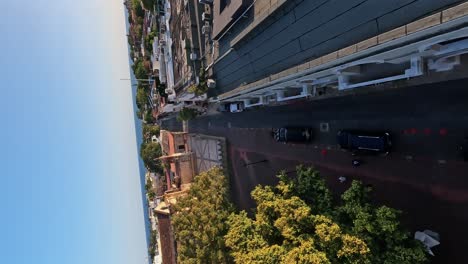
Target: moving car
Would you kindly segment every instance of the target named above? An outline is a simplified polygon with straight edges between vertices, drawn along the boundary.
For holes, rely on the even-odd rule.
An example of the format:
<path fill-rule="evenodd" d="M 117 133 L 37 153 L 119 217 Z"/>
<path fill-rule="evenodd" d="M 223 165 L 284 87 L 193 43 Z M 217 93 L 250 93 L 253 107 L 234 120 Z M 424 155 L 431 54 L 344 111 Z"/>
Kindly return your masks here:
<path fill-rule="evenodd" d="M 340 148 L 350 151 L 354 154 L 363 154 L 367 153 L 374 154 L 388 154 L 391 148 L 392 144 L 390 133 L 386 132 L 357 131 L 347 130 L 342 130 L 337 133 L 337 141 Z"/>
<path fill-rule="evenodd" d="M 281 128 L 273 129 L 273 130 L 272 134 L 274 139 L 278 142 L 302 142 L 306 143 L 311 141 L 312 137 L 312 130 L 311 128 L 299 127 L 283 127 Z"/>

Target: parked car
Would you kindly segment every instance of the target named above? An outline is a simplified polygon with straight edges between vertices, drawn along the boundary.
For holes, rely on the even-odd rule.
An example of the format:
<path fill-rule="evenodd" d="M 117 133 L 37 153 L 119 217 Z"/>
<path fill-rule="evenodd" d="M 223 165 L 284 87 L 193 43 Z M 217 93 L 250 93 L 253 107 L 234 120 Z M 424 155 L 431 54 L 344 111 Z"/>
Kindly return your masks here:
<path fill-rule="evenodd" d="M 229 103 L 221 104 L 218 108 L 217 110 L 221 112 L 228 112 L 235 113 L 242 112 L 244 109 L 245 108 L 242 102 L 235 102 L 233 103 Z"/>
<path fill-rule="evenodd" d="M 229 112 L 230 108 L 230 104 L 228 103 L 224 104 L 220 104 L 217 109 L 217 111 L 222 112 Z"/>
<path fill-rule="evenodd" d="M 244 104 L 239 102 L 235 103 L 231 103 L 229 107 L 230 107 L 230 112 L 233 113 L 242 112 L 244 109 Z"/>
<path fill-rule="evenodd" d="M 312 139 L 312 130 L 311 128 L 299 127 L 283 127 L 281 128 L 273 129 L 272 134 L 274 139 L 278 142 L 302 142 L 306 143 L 311 141 Z"/>
<path fill-rule="evenodd" d="M 354 154 L 389 154 L 392 144 L 390 133 L 386 132 L 359 131 L 342 130 L 337 133 L 337 141 L 340 148 L 350 151 Z"/>

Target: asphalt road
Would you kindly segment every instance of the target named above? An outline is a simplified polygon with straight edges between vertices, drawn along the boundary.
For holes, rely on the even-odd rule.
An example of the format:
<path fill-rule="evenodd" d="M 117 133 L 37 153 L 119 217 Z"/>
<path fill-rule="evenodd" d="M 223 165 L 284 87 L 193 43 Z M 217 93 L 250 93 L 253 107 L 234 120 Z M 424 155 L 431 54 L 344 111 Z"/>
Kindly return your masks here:
<path fill-rule="evenodd" d="M 232 51 L 214 66 L 218 89 L 211 91 L 212 96 L 232 90 L 244 82 L 249 83 L 326 54 L 393 29 L 430 14 L 438 10 L 462 1 L 458 0 L 401 0 L 393 1 L 371 0 L 289 0 L 282 8 L 272 15 L 260 26 L 252 31 L 249 36 L 234 46 Z M 231 47 L 229 42 L 251 22 L 253 14 L 249 14 L 248 18 L 239 22 L 219 43 L 221 55 Z"/>
<path fill-rule="evenodd" d="M 231 172 L 230 178 L 233 201 L 241 209 L 249 210 L 255 206 L 249 195 L 251 190 L 258 184 L 274 184 L 277 180 L 275 176 L 281 169 L 292 173 L 298 164 L 312 165 L 318 168 L 336 195 L 345 190 L 351 179 L 358 179 L 374 187 L 376 201 L 404 210 L 403 221 L 413 230 L 432 229 L 441 234 L 442 244 L 436 251 L 435 263 L 446 263 L 449 259 L 453 263 L 466 263 L 468 259 L 463 253 L 468 244 L 468 229 L 465 224 L 468 220 L 468 163 L 461 160 L 456 151 L 458 145 L 468 133 L 468 79 L 421 86 L 388 90 L 383 92 L 355 95 L 260 109 L 233 114 L 227 113 L 201 117 L 189 122 L 189 131 L 227 137 L 229 147 Z M 339 129 L 388 130 L 393 135 L 395 148 L 388 157 L 363 157 L 365 164 L 358 168 L 352 167 L 350 154 L 337 149 L 335 135 Z M 308 145 L 278 144 L 271 137 L 271 128 L 288 125 L 313 127 L 315 134 L 313 143 Z M 180 124 L 173 120 L 163 122 L 163 127 L 180 131 Z M 338 176 L 345 176 L 349 180 L 343 184 L 338 183 Z M 322 123 L 328 124 L 328 130 L 320 128 Z"/>
<path fill-rule="evenodd" d="M 428 159 L 441 160 L 454 160 L 458 158 L 455 149 L 465 134 L 468 135 L 468 89 L 466 85 L 468 81 L 465 79 L 428 85 L 388 90 L 387 91 L 333 98 L 309 102 L 304 101 L 290 105 L 263 108 L 234 114 L 226 113 L 202 117 L 190 121 L 190 130 L 204 132 L 219 128 L 229 129 L 256 128 L 268 129 L 284 126 L 304 126 L 313 128 L 315 132 L 315 143 L 332 147 L 336 144 L 336 132 L 342 129 L 358 129 L 383 130 L 391 132 L 395 142 L 394 156 L 409 156 Z M 170 127 L 179 126 L 174 120 L 168 120 L 165 124 Z M 321 131 L 321 126 L 328 126 L 328 131 Z"/>

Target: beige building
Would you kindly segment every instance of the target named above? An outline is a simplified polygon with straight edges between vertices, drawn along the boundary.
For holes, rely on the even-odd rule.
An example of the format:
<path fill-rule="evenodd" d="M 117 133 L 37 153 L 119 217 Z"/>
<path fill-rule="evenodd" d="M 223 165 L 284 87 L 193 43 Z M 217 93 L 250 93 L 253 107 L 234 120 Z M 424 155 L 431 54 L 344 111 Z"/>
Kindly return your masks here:
<path fill-rule="evenodd" d="M 167 186 L 167 190 L 177 189 L 182 190 L 187 189 L 197 172 L 196 165 L 193 152 L 189 151 L 188 140 L 188 133 L 184 132 L 172 132 L 164 130 L 161 130 L 161 146 L 163 155 L 160 159 L 165 169 Z"/>

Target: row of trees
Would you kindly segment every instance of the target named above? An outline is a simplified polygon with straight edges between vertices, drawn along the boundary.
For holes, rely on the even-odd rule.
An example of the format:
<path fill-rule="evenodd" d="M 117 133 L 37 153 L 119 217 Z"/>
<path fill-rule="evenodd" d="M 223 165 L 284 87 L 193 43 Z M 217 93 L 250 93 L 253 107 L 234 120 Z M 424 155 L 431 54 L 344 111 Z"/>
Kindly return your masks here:
<path fill-rule="evenodd" d="M 178 259 L 180 263 L 340 263 L 425 263 L 427 259 L 425 250 L 421 243 L 411 238 L 409 233 L 402 228 L 398 219 L 401 212 L 386 206 L 377 206 L 371 203 L 371 188 L 357 181 L 353 181 L 350 188 L 341 195 L 341 199 L 335 201 L 319 172 L 311 168 L 297 167 L 297 178 L 291 179 L 283 173 L 279 175 L 279 183 L 275 186 L 258 186 L 251 192 L 257 206 L 252 218 L 244 210 L 236 214 L 229 201 L 227 182 L 221 170 L 217 168 L 196 177 L 189 194 L 176 204 L 173 223 L 178 244 Z"/>

